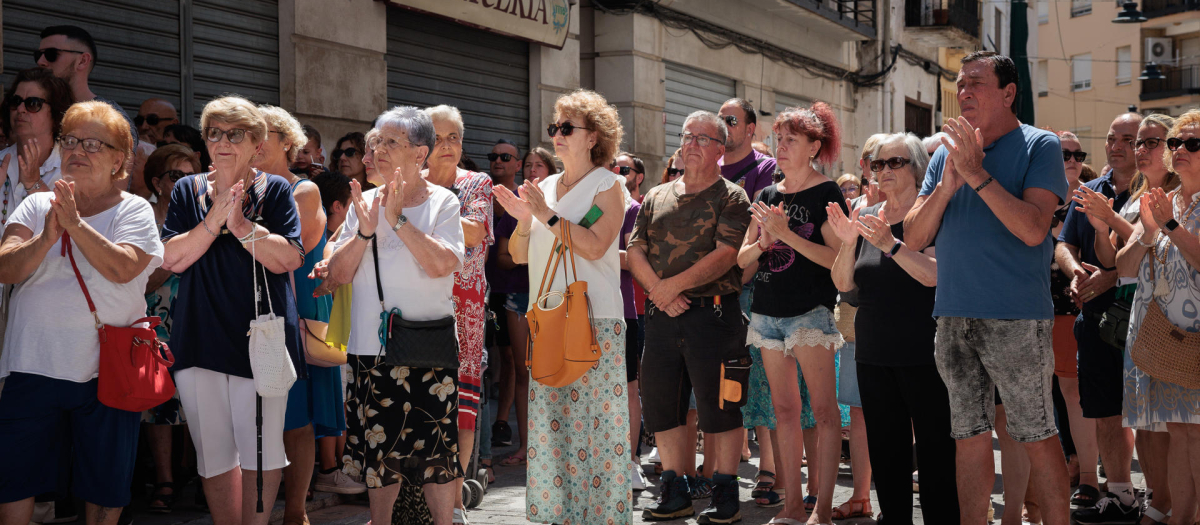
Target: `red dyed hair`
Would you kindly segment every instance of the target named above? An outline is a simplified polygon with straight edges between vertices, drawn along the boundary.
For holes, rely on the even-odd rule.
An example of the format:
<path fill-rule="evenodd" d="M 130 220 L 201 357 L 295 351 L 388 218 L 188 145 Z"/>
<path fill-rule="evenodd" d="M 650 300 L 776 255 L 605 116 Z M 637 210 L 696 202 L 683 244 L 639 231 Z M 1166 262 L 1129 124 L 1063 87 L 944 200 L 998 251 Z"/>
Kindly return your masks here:
<path fill-rule="evenodd" d="M 772 131 L 777 134 L 785 130 L 791 133 L 805 135 L 811 141 L 820 142 L 820 149 L 815 159 L 820 165 L 832 166 L 839 157 L 841 129 L 834 112 L 828 104 L 818 101 L 809 108 L 790 107 L 781 112 L 772 126 Z"/>

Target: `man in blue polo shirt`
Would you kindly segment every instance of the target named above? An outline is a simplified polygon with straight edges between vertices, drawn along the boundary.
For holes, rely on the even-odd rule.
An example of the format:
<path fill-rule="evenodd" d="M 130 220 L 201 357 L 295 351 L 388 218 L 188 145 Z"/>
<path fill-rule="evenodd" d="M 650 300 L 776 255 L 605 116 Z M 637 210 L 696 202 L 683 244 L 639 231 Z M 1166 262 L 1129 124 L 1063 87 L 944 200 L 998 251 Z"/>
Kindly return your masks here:
<path fill-rule="evenodd" d="M 936 363 L 950 393 L 953 437 L 957 440 L 957 479 L 962 523 L 984 523 L 995 475 L 991 433 L 994 423 L 994 389 L 998 389 L 1006 407 L 1008 433 L 1024 445 L 1030 459 L 1030 493 L 1036 495 L 1047 525 L 1067 525 L 1068 519 L 1066 462 L 1056 436 L 1051 390 L 1053 368 L 1052 335 L 1053 312 L 1050 295 L 1049 270 L 1054 244 L 1049 234 L 1053 211 L 1067 199 L 1067 185 L 1059 140 L 1054 134 L 1020 123 L 1015 114 L 1018 75 L 1012 59 L 984 50 L 965 56 L 957 81 L 957 97 L 963 116 L 949 121 L 943 129 L 948 136 L 932 158 L 920 194 L 904 222 L 905 240 L 910 249 L 921 250 L 937 239 L 938 277 L 934 314 L 937 318 Z"/>

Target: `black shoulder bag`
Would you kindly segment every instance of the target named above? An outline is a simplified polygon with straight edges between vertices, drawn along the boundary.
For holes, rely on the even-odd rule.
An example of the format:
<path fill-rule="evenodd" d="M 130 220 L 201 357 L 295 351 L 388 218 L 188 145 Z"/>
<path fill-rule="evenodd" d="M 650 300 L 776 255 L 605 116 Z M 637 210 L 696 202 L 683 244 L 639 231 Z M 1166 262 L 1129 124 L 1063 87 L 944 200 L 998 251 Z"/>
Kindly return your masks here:
<path fill-rule="evenodd" d="M 440 319 L 425 321 L 413 321 L 403 319 L 398 308 L 392 308 L 389 312 L 384 305 L 376 238 L 371 243 L 378 297 L 382 309 L 380 333 L 381 352 L 385 353 L 385 364 L 418 368 L 457 369 L 459 365 L 458 353 L 459 347 L 456 330 L 456 323 L 453 315 Z"/>

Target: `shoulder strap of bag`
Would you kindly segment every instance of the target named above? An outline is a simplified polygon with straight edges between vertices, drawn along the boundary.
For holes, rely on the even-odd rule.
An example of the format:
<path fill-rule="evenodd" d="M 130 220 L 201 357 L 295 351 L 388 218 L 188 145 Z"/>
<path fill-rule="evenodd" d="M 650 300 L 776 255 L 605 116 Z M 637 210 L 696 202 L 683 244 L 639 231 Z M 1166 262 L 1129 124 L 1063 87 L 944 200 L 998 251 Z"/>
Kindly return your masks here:
<path fill-rule="evenodd" d="M 537 293 L 534 298 L 535 304 L 540 300 L 541 296 L 552 288 L 553 275 L 556 275 L 557 269 L 562 257 L 562 252 L 559 248 L 559 244 L 556 240 L 553 245 L 546 264 L 542 280 Z M 546 284 L 548 276 L 550 280 L 550 284 Z"/>
<path fill-rule="evenodd" d="M 756 167 L 761 162 L 761 158 L 754 154 L 752 150 L 751 155 L 754 159 L 752 163 L 738 172 L 731 180 L 735 184 L 743 178 L 747 174 Z"/>
<path fill-rule="evenodd" d="M 578 280 L 576 271 L 574 251 L 573 250 L 573 240 L 571 235 L 568 221 L 562 220 L 562 235 L 565 240 L 566 251 L 570 254 L 571 283 Z M 566 271 L 564 264 L 564 272 Z"/>
<path fill-rule="evenodd" d="M 386 312 L 386 309 L 384 305 L 383 294 L 380 275 L 379 264 L 379 259 L 377 247 L 377 239 L 373 239 L 370 241 L 372 253 L 374 269 L 375 271 L 375 279 L 378 299 L 382 310 Z"/>
<path fill-rule="evenodd" d="M 273 307 L 269 292 L 269 286 L 267 274 L 265 267 L 259 263 L 256 258 L 256 239 L 250 241 L 252 254 L 252 272 L 254 283 L 255 305 L 255 314 L 258 315 L 259 304 L 262 300 L 261 295 L 266 295 L 268 306 L 268 312 L 273 315 Z M 259 290 L 257 279 L 258 271 L 261 266 L 264 278 L 263 283 L 263 290 Z"/>
<path fill-rule="evenodd" d="M 69 235 L 64 232 L 61 239 L 62 246 L 60 256 L 67 256 L 69 259 L 78 282 L 88 304 L 90 311 L 93 316 L 98 332 L 102 332 L 103 325 L 98 317 L 97 311 L 85 282 L 77 266 L 74 258 Z"/>

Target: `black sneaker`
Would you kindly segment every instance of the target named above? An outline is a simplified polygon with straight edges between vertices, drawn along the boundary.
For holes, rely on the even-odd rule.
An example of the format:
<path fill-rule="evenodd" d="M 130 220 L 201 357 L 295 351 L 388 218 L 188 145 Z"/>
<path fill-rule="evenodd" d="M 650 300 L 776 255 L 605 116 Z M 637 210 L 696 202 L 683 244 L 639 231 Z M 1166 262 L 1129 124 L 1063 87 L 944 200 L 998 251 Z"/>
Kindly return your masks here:
<path fill-rule="evenodd" d="M 702 525 L 713 524 L 729 524 L 741 521 L 739 496 L 739 488 L 734 477 L 730 475 L 720 474 L 714 474 L 712 493 L 712 499 L 709 506 L 699 514 L 698 523 Z"/>
<path fill-rule="evenodd" d="M 688 478 L 684 476 L 677 476 L 674 471 L 664 471 L 661 478 L 660 493 L 656 502 L 643 509 L 643 519 L 650 521 L 656 521 L 673 520 L 693 516 L 695 513 L 689 495 Z"/>
<path fill-rule="evenodd" d="M 492 446 L 512 446 L 512 430 L 506 421 L 502 420 L 498 420 L 493 425 Z"/>
<path fill-rule="evenodd" d="M 689 495 L 692 500 L 696 500 L 710 498 L 713 492 L 713 481 L 704 477 L 698 469 L 696 476 L 691 478 L 690 490 Z"/>
<path fill-rule="evenodd" d="M 1135 524 L 1139 522 L 1141 517 L 1141 510 L 1136 504 L 1127 506 L 1122 504 L 1115 494 L 1109 493 L 1093 507 L 1076 509 L 1072 514 L 1072 518 L 1075 523 L 1082 525 L 1114 525 Z"/>

